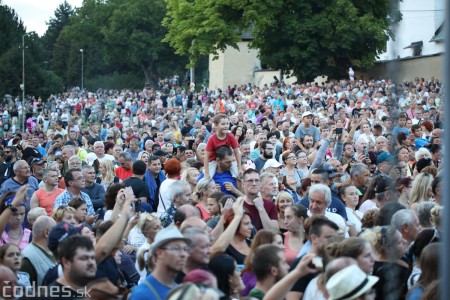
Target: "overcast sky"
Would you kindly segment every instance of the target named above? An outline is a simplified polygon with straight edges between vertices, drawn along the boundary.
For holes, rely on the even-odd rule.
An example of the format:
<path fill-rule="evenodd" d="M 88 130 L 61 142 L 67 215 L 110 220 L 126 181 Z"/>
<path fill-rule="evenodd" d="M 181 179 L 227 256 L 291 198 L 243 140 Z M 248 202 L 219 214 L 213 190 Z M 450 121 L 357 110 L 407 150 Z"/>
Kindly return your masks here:
<path fill-rule="evenodd" d="M 47 28 L 46 22 L 51 18 L 49 17 L 54 17 L 54 12 L 60 3 L 65 2 L 62 0 L 2 0 L 3 4 L 13 8 L 26 27 L 27 32 L 35 31 L 41 36 L 44 34 Z M 66 0 L 72 7 L 80 7 L 82 3 L 82 0 Z"/>

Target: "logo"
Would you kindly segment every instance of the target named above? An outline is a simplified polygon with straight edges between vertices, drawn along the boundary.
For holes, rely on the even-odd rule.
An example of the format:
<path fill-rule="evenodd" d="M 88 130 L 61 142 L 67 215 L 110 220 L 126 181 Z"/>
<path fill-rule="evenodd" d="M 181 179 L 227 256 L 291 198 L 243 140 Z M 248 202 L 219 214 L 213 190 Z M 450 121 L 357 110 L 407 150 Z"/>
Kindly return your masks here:
<path fill-rule="evenodd" d="M 36 287 L 34 284 L 32 287 L 28 287 L 18 286 L 14 283 L 10 281 L 3 281 L 2 288 L 1 286 L 3 297 L 8 298 L 19 299 L 23 297 L 38 298 L 58 297 L 63 298 L 72 298 L 75 294 L 79 297 L 90 297 L 90 292 L 91 290 L 86 287 L 76 290 L 71 288 L 67 286 L 61 286 L 57 285 L 51 286 L 40 286 Z"/>

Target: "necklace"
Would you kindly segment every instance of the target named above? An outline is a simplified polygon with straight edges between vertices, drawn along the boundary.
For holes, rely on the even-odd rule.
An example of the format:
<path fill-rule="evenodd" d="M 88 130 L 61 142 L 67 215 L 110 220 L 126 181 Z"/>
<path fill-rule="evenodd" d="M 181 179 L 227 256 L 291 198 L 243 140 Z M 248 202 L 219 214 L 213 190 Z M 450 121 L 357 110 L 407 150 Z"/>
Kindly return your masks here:
<path fill-rule="evenodd" d="M 10 240 L 20 240 L 23 234 L 23 230 L 21 228 L 20 231 L 18 235 L 19 236 L 13 237 L 15 236 L 12 236 L 10 232 L 7 232 L 8 236 L 12 239 Z"/>

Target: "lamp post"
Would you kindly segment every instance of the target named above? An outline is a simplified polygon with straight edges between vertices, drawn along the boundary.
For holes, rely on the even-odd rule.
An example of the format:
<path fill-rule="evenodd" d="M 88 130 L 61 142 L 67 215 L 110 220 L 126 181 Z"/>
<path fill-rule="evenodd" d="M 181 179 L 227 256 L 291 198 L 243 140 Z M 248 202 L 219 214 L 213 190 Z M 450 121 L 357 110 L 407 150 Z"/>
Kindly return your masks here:
<path fill-rule="evenodd" d="M 82 49 L 80 49 L 81 55 L 81 90 L 83 93 L 84 85 L 84 50 Z"/>
<path fill-rule="evenodd" d="M 22 98 L 21 105 L 22 107 L 21 114 L 19 115 L 19 119 L 20 125 L 19 127 L 22 133 L 23 129 L 23 116 L 25 108 L 24 104 L 25 102 L 25 36 L 29 34 L 27 33 L 26 33 L 22 35 L 22 83 L 20 87 L 22 88 Z"/>

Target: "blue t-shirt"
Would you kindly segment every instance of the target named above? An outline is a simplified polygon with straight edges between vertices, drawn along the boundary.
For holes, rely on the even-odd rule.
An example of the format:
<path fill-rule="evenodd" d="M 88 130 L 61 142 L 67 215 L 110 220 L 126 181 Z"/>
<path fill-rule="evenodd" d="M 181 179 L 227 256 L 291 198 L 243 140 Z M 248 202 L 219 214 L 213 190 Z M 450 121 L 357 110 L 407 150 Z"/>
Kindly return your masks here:
<path fill-rule="evenodd" d="M 415 146 L 416 150 L 418 150 L 423 147 L 430 142 L 426 139 L 420 138 L 416 138 L 415 141 Z"/>
<path fill-rule="evenodd" d="M 160 282 L 150 274 L 146 279 L 150 285 L 154 288 L 154 292 L 149 288 L 146 283 L 142 283 L 135 287 L 131 295 L 130 300 L 135 300 L 158 299 L 166 299 L 167 295 L 168 295 L 172 288 L 176 286 L 175 283 L 172 287 L 164 285 Z M 159 298 L 155 294 L 155 292 L 158 293 Z"/>
<path fill-rule="evenodd" d="M 237 184 L 236 180 L 232 175 L 230 171 L 220 173 L 216 171 L 216 172 L 213 177 L 215 184 L 219 184 L 221 187 L 221 192 L 225 193 L 227 195 L 232 195 L 234 196 L 231 192 L 227 191 L 224 185 L 225 182 L 229 182 L 233 184 L 235 188 L 237 188 Z M 198 178 L 197 182 L 198 181 L 204 177 L 204 173 L 202 172 Z"/>

